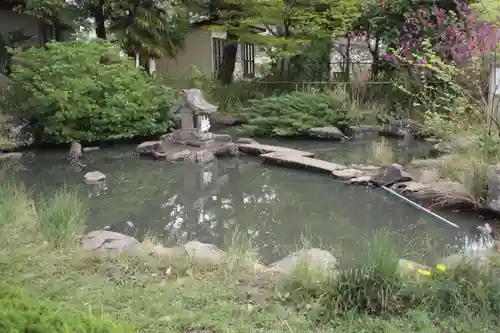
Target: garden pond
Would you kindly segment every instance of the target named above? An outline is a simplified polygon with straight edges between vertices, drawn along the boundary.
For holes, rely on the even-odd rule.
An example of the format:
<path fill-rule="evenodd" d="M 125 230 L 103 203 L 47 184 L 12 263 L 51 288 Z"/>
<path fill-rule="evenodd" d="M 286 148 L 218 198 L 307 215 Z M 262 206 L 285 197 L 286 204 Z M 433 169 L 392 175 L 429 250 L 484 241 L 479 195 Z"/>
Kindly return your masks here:
<path fill-rule="evenodd" d="M 21 167 L 12 169 L 13 177 L 41 196 L 52 192 L 63 186 L 77 189 L 90 208 L 89 230 L 106 229 L 125 233 L 140 238 L 151 231 L 167 245 L 193 240 L 215 244 L 225 249 L 236 231 L 246 233 L 260 249 L 260 254 L 265 262 L 279 258 L 307 242 L 309 246 L 324 246 L 328 248 L 340 248 L 344 251 L 354 251 L 365 235 L 369 236 L 375 230 L 382 228 L 397 230 L 407 235 L 408 239 L 433 240 L 437 250 L 446 252 L 477 245 L 477 225 L 482 222 L 478 215 L 447 211 L 438 213 L 461 227 L 454 228 L 406 203 L 381 189 L 345 184 L 323 175 L 306 171 L 261 164 L 257 158 L 244 157 L 222 160 L 203 166 L 169 163 L 140 158 L 135 154 L 133 145 L 119 145 L 84 154 L 84 162 L 87 166 L 86 171 L 100 171 L 107 176 L 106 182 L 99 185 L 83 184 L 83 172 L 75 172 L 66 160 L 66 151 L 38 151 L 24 159 Z M 337 144 L 322 141 L 278 140 L 261 140 L 262 143 L 275 144 L 315 152 L 316 157 L 344 164 L 365 162 L 371 141 L 350 141 Z M 429 147 L 422 144 L 403 146 L 400 141 L 391 141 L 398 161 L 403 163 L 414 157 L 428 156 Z"/>

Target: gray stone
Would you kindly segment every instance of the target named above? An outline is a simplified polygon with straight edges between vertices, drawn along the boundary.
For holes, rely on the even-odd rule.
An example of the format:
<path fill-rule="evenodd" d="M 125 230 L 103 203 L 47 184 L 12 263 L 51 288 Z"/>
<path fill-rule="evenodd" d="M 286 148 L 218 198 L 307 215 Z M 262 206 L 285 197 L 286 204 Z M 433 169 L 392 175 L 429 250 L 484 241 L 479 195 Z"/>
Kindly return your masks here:
<path fill-rule="evenodd" d="M 140 243 L 134 238 L 120 233 L 103 230 L 96 230 L 98 231 L 93 231 L 82 237 L 81 241 L 81 249 L 84 251 L 92 252 L 96 254 L 107 256 L 112 258 L 116 258 L 123 254 L 138 251 L 140 248 Z"/>
<path fill-rule="evenodd" d="M 404 259 L 400 259 L 398 263 L 399 267 L 401 271 L 404 275 L 411 275 L 418 274 L 418 270 L 430 271 L 429 267 L 418 263 L 414 261 Z"/>
<path fill-rule="evenodd" d="M 191 152 L 191 153 L 186 160 L 187 161 L 191 163 L 203 164 L 211 162 L 215 160 L 215 156 L 211 151 L 205 150 L 200 150 L 202 151 L 197 151 Z"/>
<path fill-rule="evenodd" d="M 171 153 L 167 155 L 167 160 L 171 162 L 178 162 L 186 160 L 191 155 L 191 151 L 190 151 L 186 149 L 181 151 Z"/>
<path fill-rule="evenodd" d="M 232 138 L 230 134 L 213 134 L 213 137 L 216 142 L 232 142 Z"/>
<path fill-rule="evenodd" d="M 82 149 L 84 153 L 85 152 L 90 152 L 97 151 L 101 148 L 99 147 L 95 146 L 97 147 L 85 147 Z"/>
<path fill-rule="evenodd" d="M 239 149 L 237 145 L 233 143 L 226 143 L 228 144 L 224 144 L 213 153 L 217 157 L 231 157 L 238 156 L 239 154 Z"/>
<path fill-rule="evenodd" d="M 87 172 L 84 176 L 84 181 L 89 184 L 93 184 L 97 183 L 106 179 L 106 176 L 102 173 L 98 171 L 93 171 L 91 172 Z"/>
<path fill-rule="evenodd" d="M 436 182 L 427 184 L 411 181 L 394 184 L 392 187 L 393 190 L 410 198 L 425 202 L 426 203 L 431 203 L 438 207 L 461 208 L 471 208 L 475 206 L 475 202 L 466 187 L 462 184 L 455 182 Z"/>
<path fill-rule="evenodd" d="M 0 153 L 0 161 L 18 161 L 22 159 L 23 155 L 21 152 L 12 152 L 10 153 Z"/>
<path fill-rule="evenodd" d="M 235 142 L 239 144 L 258 144 L 258 141 L 252 138 L 248 138 L 242 137 L 243 138 L 238 138 Z"/>
<path fill-rule="evenodd" d="M 490 172 L 488 179 L 488 188 L 485 203 L 484 202 L 485 207 L 494 212 L 500 215 L 500 168 L 496 168 Z"/>
<path fill-rule="evenodd" d="M 348 126 L 346 133 L 347 136 L 354 139 L 363 138 L 373 138 L 378 137 L 380 133 L 382 130 L 382 126 L 378 125 L 351 125 L 353 126 Z"/>
<path fill-rule="evenodd" d="M 140 156 L 145 156 L 152 157 L 155 159 L 165 159 L 167 155 L 163 146 L 162 141 L 147 141 L 142 143 L 137 146 L 136 151 Z"/>
<path fill-rule="evenodd" d="M 414 135 L 420 135 L 423 130 L 423 125 L 416 121 L 411 119 L 397 119 L 399 120 L 394 120 L 390 122 L 386 134 L 391 136 L 400 137 L 405 137 L 408 131 Z"/>
<path fill-rule="evenodd" d="M 369 184 L 372 182 L 372 178 L 373 177 L 365 175 L 367 176 L 362 176 L 350 179 L 349 182 L 350 184 L 354 184 L 363 185 Z"/>
<path fill-rule="evenodd" d="M 298 264 L 304 263 L 308 265 L 309 268 L 327 273 L 336 274 L 337 260 L 330 252 L 316 248 L 303 250 L 293 253 L 282 259 L 270 265 L 268 270 L 271 271 L 285 273 L 292 273 Z"/>
<path fill-rule="evenodd" d="M 342 169 L 333 171 L 332 174 L 335 178 L 343 179 L 344 180 L 348 180 L 359 177 L 366 176 L 366 173 L 362 171 L 356 169 L 350 168 L 346 168 L 348 169 Z"/>
<path fill-rule="evenodd" d="M 336 127 L 330 126 L 328 127 L 318 127 L 309 129 L 308 132 L 311 137 L 341 141 L 346 139 L 347 137 Z"/>
<path fill-rule="evenodd" d="M 204 265 L 217 265 L 222 263 L 226 259 L 227 255 L 226 253 L 214 245 L 210 244 L 203 243 L 198 241 L 191 241 L 183 245 L 184 250 L 189 258 L 197 263 Z"/>
<path fill-rule="evenodd" d="M 411 181 L 412 179 L 409 174 L 404 171 L 399 165 L 395 164 L 391 164 L 389 165 L 385 165 L 380 168 L 372 177 L 372 182 L 380 186 L 390 186 L 395 183 L 402 182 Z"/>
<path fill-rule="evenodd" d="M 168 140 L 172 139 L 172 133 L 166 133 L 162 135 L 161 135 L 159 139 L 160 139 L 160 141 Z"/>

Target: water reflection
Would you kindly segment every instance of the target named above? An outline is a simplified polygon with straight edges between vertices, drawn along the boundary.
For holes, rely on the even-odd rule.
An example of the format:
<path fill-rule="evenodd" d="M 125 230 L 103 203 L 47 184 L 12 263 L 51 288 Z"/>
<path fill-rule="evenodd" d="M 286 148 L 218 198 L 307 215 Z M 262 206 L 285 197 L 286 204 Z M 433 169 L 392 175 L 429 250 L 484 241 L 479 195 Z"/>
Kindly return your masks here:
<path fill-rule="evenodd" d="M 88 154 L 85 161 L 90 171 L 98 170 L 107 175 L 106 183 L 99 185 L 82 185 L 83 174 L 73 172 L 64 164 L 63 154 L 40 153 L 25 165 L 25 170 L 15 170 L 17 179 L 34 188 L 39 193 L 50 192 L 64 184 L 78 188 L 87 199 L 91 212 L 88 229 L 106 228 L 130 234 L 139 238 L 152 230 L 168 244 L 172 244 L 194 239 L 225 246 L 235 230 L 244 231 L 255 241 L 265 259 L 271 260 L 293 249 L 303 242 L 304 234 L 311 245 L 341 248 L 343 252 L 355 251 L 362 237 L 379 228 L 389 228 L 402 231 L 410 238 L 431 236 L 442 244 L 452 244 L 449 249 L 464 248 L 470 238 L 469 228 L 477 226 L 469 217 L 450 213 L 446 217 L 464 228 L 454 229 L 435 219 L 418 211 L 383 191 L 347 185 L 319 175 L 276 167 L 260 165 L 257 160 L 248 159 L 219 161 L 203 166 L 162 163 L 140 159 L 132 154 L 133 147 L 125 146 Z"/>

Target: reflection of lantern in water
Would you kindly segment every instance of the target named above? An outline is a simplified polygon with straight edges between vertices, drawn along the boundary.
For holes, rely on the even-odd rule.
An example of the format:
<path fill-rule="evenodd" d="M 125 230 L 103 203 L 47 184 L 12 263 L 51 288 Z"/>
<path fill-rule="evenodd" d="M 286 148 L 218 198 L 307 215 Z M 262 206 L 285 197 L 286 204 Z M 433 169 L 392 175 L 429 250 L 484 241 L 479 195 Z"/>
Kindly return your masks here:
<path fill-rule="evenodd" d="M 211 183 L 212 179 L 212 172 L 210 171 L 204 171 L 203 174 L 203 185 L 205 186 Z"/>

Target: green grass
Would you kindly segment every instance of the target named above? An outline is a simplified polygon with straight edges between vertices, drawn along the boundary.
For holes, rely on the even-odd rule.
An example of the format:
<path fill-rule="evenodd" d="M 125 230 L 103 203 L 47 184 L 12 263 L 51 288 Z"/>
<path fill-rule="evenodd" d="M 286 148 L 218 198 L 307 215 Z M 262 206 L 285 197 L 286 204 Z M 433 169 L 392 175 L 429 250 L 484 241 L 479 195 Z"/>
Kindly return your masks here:
<path fill-rule="evenodd" d="M 143 332 L 147 333 L 202 332 L 226 333 L 233 332 L 295 332 L 299 333 L 399 332 L 496 332 L 500 307 L 500 272 L 494 264 L 490 270 L 478 272 L 469 267 L 433 273 L 430 277 L 416 281 L 402 274 L 397 263 L 401 255 L 416 255 L 413 247 L 396 235 L 381 230 L 366 240 L 359 255 L 344 263 L 337 274 L 327 274 L 310 269 L 305 263 L 289 276 L 277 279 L 255 268 L 255 247 L 242 230 L 229 239 L 228 260 L 216 267 L 204 267 L 187 260 L 173 261 L 143 253 L 114 260 L 99 259 L 82 255 L 70 241 L 82 225 L 86 212 L 76 196 L 65 189 L 36 204 L 23 188 L 13 185 L 0 187 L 1 206 L 0 268 L 3 283 L 0 288 L 0 331 L 7 333 L 25 332 L 27 322 L 44 323 L 41 329 L 28 331 L 33 333 L 58 332 Z M 15 290 L 4 293 L 4 285 Z M 154 237 L 149 237 L 149 242 L 154 242 Z"/>
<path fill-rule="evenodd" d="M 58 190 L 53 196 L 46 200 L 40 200 L 37 211 L 37 220 L 40 231 L 53 246 L 60 249 L 71 245 L 75 243 L 75 239 L 85 230 L 85 225 L 87 217 L 87 212 L 80 197 L 73 191 L 71 191 L 64 187 Z"/>

